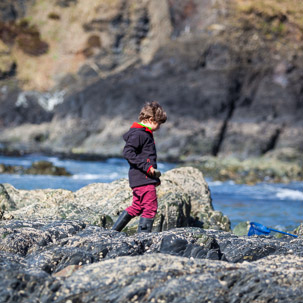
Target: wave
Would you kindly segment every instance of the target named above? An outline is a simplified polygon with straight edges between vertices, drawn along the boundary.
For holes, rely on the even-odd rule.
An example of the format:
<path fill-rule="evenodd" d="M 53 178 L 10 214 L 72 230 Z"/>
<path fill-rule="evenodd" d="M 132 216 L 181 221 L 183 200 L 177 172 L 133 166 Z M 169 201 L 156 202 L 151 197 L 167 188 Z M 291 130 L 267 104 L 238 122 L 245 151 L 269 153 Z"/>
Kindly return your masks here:
<path fill-rule="evenodd" d="M 115 172 L 108 174 L 77 174 L 72 176 L 72 179 L 81 180 L 100 180 L 109 179 L 114 180 L 122 177 L 121 175 Z"/>
<path fill-rule="evenodd" d="M 282 200 L 288 199 L 289 200 L 302 200 L 303 202 L 303 192 L 298 190 L 284 189 L 278 189 L 278 192 L 276 193 L 276 197 Z"/>
<path fill-rule="evenodd" d="M 226 186 L 226 185 L 230 186 L 237 185 L 234 181 L 230 180 L 231 181 L 217 181 L 219 180 L 214 181 L 208 178 L 205 178 L 205 179 L 207 183 L 210 187 L 213 186 Z"/>
<path fill-rule="evenodd" d="M 223 182 L 221 181 L 211 181 L 206 178 L 206 180 L 209 186 L 219 186 L 223 184 Z"/>

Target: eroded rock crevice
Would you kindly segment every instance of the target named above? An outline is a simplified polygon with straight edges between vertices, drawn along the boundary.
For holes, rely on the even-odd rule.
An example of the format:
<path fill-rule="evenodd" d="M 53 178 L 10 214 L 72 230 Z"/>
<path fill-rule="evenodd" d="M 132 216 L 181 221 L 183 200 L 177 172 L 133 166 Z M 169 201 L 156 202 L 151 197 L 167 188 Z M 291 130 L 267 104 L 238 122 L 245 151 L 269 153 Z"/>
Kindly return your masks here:
<path fill-rule="evenodd" d="M 283 130 L 283 126 L 281 127 L 277 127 L 273 132 L 268 141 L 261 151 L 262 154 L 265 154 L 270 151 L 274 150 L 278 142 L 280 136 Z"/>
<path fill-rule="evenodd" d="M 223 122 L 219 133 L 218 136 L 215 141 L 212 148 L 212 154 L 213 156 L 217 156 L 220 151 L 221 146 L 223 143 L 227 130 L 229 121 L 231 120 L 236 107 L 238 102 L 239 102 L 241 95 L 241 91 L 243 84 L 239 77 L 230 77 L 234 80 L 231 80 L 231 84 L 228 91 L 227 111 L 226 116 Z"/>

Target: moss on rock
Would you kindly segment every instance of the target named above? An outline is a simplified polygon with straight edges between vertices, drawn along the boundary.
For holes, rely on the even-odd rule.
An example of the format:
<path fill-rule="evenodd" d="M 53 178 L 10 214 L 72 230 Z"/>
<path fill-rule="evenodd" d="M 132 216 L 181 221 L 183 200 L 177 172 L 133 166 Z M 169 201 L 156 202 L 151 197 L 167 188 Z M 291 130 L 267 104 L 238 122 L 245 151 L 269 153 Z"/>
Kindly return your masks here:
<path fill-rule="evenodd" d="M 287 183 L 293 181 L 303 181 L 303 175 L 302 160 L 299 158 L 293 161 L 287 161 L 281 160 L 277 157 L 267 156 L 256 158 L 250 158 L 242 160 L 232 157 L 218 157 L 206 156 L 191 164 L 198 168 L 207 176 L 215 180 L 224 181 L 232 180 L 240 184 L 255 184 L 259 182 Z"/>

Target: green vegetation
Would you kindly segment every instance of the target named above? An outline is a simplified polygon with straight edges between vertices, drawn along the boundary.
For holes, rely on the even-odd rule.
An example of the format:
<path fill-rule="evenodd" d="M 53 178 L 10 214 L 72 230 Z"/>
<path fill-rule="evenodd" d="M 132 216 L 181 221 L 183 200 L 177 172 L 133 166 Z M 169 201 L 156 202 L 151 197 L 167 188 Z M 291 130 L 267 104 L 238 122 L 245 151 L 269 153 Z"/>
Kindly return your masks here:
<path fill-rule="evenodd" d="M 298 42 L 302 41 L 303 29 L 303 5 L 302 1 L 294 0 L 240 0 L 236 1 L 238 10 L 236 11 L 240 16 L 240 22 L 246 26 L 242 27 L 248 29 L 248 28 L 253 29 L 264 35 L 265 38 L 271 40 L 278 38 L 284 38 L 289 41 L 294 41 Z"/>
<path fill-rule="evenodd" d="M 2 239 L 4 239 L 11 233 L 6 232 L 5 231 L 2 235 Z"/>
<path fill-rule="evenodd" d="M 67 215 L 65 213 L 62 213 L 60 214 L 61 218 L 62 219 L 64 220 L 67 219 Z"/>
<path fill-rule="evenodd" d="M 272 19 L 278 18 L 282 21 L 287 21 L 298 27 L 302 30 L 303 28 L 303 21 L 302 17 L 303 9 L 303 5 L 302 1 L 298 0 L 243 0 L 239 1 L 237 1 L 240 11 L 249 14 L 254 14 L 263 18 L 269 21 L 274 20 Z"/>

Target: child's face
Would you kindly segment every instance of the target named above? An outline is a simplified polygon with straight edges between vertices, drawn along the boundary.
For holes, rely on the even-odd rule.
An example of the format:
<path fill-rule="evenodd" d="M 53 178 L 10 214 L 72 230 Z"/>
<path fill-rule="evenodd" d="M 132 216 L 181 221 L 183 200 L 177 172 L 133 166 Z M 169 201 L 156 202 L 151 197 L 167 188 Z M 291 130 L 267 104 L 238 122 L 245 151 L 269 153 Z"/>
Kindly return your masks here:
<path fill-rule="evenodd" d="M 151 123 L 152 127 L 151 125 L 152 131 L 155 131 L 159 129 L 160 127 L 160 123 L 153 121 Z"/>
<path fill-rule="evenodd" d="M 143 121 L 143 122 L 146 126 L 150 127 L 153 132 L 159 129 L 160 127 L 160 123 L 156 122 L 151 119 L 148 120 Z"/>

